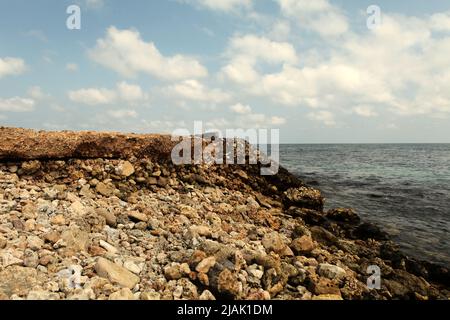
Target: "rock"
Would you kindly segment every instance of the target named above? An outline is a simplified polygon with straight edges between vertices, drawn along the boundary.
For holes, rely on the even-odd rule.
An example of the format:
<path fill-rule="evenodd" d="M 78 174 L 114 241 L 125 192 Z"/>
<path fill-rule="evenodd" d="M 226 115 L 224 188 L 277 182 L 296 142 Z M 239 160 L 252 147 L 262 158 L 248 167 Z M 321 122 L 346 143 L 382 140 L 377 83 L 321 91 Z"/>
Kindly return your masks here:
<path fill-rule="evenodd" d="M 42 290 L 38 290 L 40 291 L 30 291 L 27 296 L 27 300 L 39 301 L 46 300 L 59 300 L 60 298 L 60 296 L 56 293 L 54 293 Z"/>
<path fill-rule="evenodd" d="M 12 266 L 7 268 L 0 272 L 0 293 L 1 293 L 9 297 L 15 294 L 21 296 L 26 296 L 32 288 L 38 285 L 43 283 L 43 279 L 42 274 L 38 273 L 37 269 L 32 268 L 16 266 Z"/>
<path fill-rule="evenodd" d="M 143 292 L 142 294 L 141 292 L 140 299 L 143 300 L 154 301 L 161 300 L 161 294 L 157 292 Z"/>
<path fill-rule="evenodd" d="M 326 278 L 321 278 L 317 281 L 312 281 L 309 287 L 310 291 L 311 291 L 317 295 L 328 294 L 336 295 L 340 295 L 340 291 L 338 285 L 334 282 L 333 281 Z"/>
<path fill-rule="evenodd" d="M 38 254 L 34 251 L 30 250 L 26 250 L 24 256 L 23 265 L 26 267 L 36 268 L 38 266 L 39 262 L 39 258 Z"/>
<path fill-rule="evenodd" d="M 337 266 L 329 264 L 320 264 L 317 268 L 317 273 L 321 276 L 325 277 L 332 280 L 334 279 L 338 279 L 339 280 L 345 277 L 347 272 L 343 269 Z"/>
<path fill-rule="evenodd" d="M 196 266 L 196 270 L 197 272 L 207 274 L 212 267 L 216 264 L 216 258 L 214 257 L 209 257 L 205 259 L 204 259 Z"/>
<path fill-rule="evenodd" d="M 65 242 L 66 246 L 67 249 L 72 250 L 76 252 L 83 251 L 87 252 L 89 243 L 89 235 L 87 232 L 83 231 L 76 227 L 72 227 L 62 233 L 61 238 Z"/>
<path fill-rule="evenodd" d="M 18 258 L 14 256 L 13 251 L 10 250 L 0 251 L 0 266 L 4 267 L 2 268 L 8 268 L 6 267 L 17 265 L 17 266 L 21 266 L 23 264 L 23 260 Z"/>
<path fill-rule="evenodd" d="M 124 267 L 125 268 L 135 274 L 138 275 L 141 273 L 142 269 L 141 267 L 140 267 L 135 263 L 132 261 L 128 260 L 126 261 L 125 261 L 123 265 Z"/>
<path fill-rule="evenodd" d="M 360 218 L 353 209 L 347 208 L 336 208 L 338 209 L 333 209 L 328 211 L 326 215 L 328 218 L 336 221 L 349 223 L 354 224 L 356 224 L 360 222 Z"/>
<path fill-rule="evenodd" d="M 342 295 L 332 294 L 323 294 L 316 296 L 312 297 L 312 300 L 330 300 L 334 301 L 339 300 L 343 300 L 341 296 Z"/>
<path fill-rule="evenodd" d="M 113 246 L 110 244 L 102 240 L 100 240 L 99 243 L 100 246 L 109 252 L 109 253 L 114 255 L 118 253 L 118 249 Z"/>
<path fill-rule="evenodd" d="M 171 266 L 166 266 L 164 269 L 164 273 L 165 277 L 169 280 L 177 280 L 182 278 L 183 274 L 181 270 L 180 271 L 180 266 L 179 264 L 175 264 Z"/>
<path fill-rule="evenodd" d="M 318 211 L 322 211 L 324 206 L 324 199 L 319 191 L 315 189 L 304 187 L 298 188 L 292 188 L 287 190 L 284 194 L 284 203 L 286 207 L 295 206 L 301 208 L 305 208 L 314 210 Z"/>
<path fill-rule="evenodd" d="M 196 234 L 200 236 L 209 237 L 211 237 L 212 232 L 211 231 L 209 227 L 205 226 L 191 226 L 190 229 L 191 233 Z"/>
<path fill-rule="evenodd" d="M 27 239 L 27 247 L 32 250 L 40 250 L 44 244 L 44 241 L 38 237 L 36 236 L 29 236 Z"/>
<path fill-rule="evenodd" d="M 211 301 L 216 300 L 216 299 L 212 293 L 208 290 L 204 290 L 201 295 L 200 294 L 199 300 L 205 300 L 203 301 L 207 300 Z"/>
<path fill-rule="evenodd" d="M 0 249 L 4 249 L 7 245 L 7 240 L 4 238 L 0 236 Z"/>
<path fill-rule="evenodd" d="M 116 227 L 117 225 L 117 219 L 115 215 L 109 211 L 103 208 L 97 208 L 95 212 L 99 215 L 105 218 L 105 221 L 108 226 L 112 227 Z"/>
<path fill-rule="evenodd" d="M 272 232 L 265 235 L 262 241 L 262 243 L 268 253 L 272 251 L 276 253 L 280 253 L 281 252 L 285 249 L 286 245 L 283 241 L 280 235 L 276 232 Z"/>
<path fill-rule="evenodd" d="M 293 251 L 298 255 L 302 255 L 310 253 L 310 252 L 316 248 L 316 246 L 314 242 L 310 236 L 305 235 L 292 241 L 291 245 L 290 246 Z"/>
<path fill-rule="evenodd" d="M 118 300 L 122 301 L 129 300 L 135 300 L 134 296 L 132 292 L 129 288 L 123 288 L 118 291 L 113 293 L 109 296 L 109 300 Z"/>
<path fill-rule="evenodd" d="M 139 222 L 147 222 L 148 220 L 148 219 L 147 215 L 138 211 L 131 211 L 127 213 L 128 216 L 131 220 Z"/>
<path fill-rule="evenodd" d="M 32 174 L 36 172 L 41 168 L 41 164 L 40 161 L 34 160 L 33 161 L 23 162 L 21 168 L 21 173 L 26 175 L 28 174 Z"/>
<path fill-rule="evenodd" d="M 118 174 L 124 177 L 129 177 L 135 173 L 135 169 L 133 165 L 128 161 L 124 161 L 123 163 L 122 161 L 116 169 L 117 174 Z"/>
<path fill-rule="evenodd" d="M 388 240 L 389 238 L 386 232 L 382 231 L 380 228 L 375 225 L 371 223 L 364 223 L 360 225 L 359 225 L 355 231 L 353 233 L 354 237 L 358 239 L 362 239 L 366 240 L 368 239 L 383 240 Z"/>
<path fill-rule="evenodd" d="M 69 208 L 70 211 L 76 215 L 81 216 L 82 216 L 86 215 L 87 211 L 85 206 L 79 201 L 77 201 L 73 203 L 72 204 Z"/>
<path fill-rule="evenodd" d="M 140 282 L 140 278 L 131 272 L 124 268 L 108 260 L 100 257 L 95 265 L 95 270 L 99 276 L 107 279 L 114 283 L 126 288 L 132 289 Z"/>
<path fill-rule="evenodd" d="M 65 217 L 63 215 L 59 214 L 50 218 L 50 222 L 55 225 L 65 225 L 66 223 Z M 77 203 L 80 204 L 82 206 L 82 210 L 80 207 L 77 207 L 77 204 L 72 204 L 71 208 L 72 212 L 76 212 L 76 214 L 81 215 L 85 214 L 84 213 L 84 207 L 81 203 Z M 72 207 L 73 206 L 75 207 Z M 82 211 L 79 211 L 80 210 Z"/>
<path fill-rule="evenodd" d="M 96 185 L 96 191 L 102 195 L 106 197 L 110 197 L 114 194 L 115 190 L 116 189 L 112 186 L 111 185 L 101 182 Z"/>
<path fill-rule="evenodd" d="M 45 233 L 43 236 L 44 240 L 49 243 L 54 244 L 60 240 L 61 239 L 61 235 L 56 231 L 50 231 L 52 232 Z"/>
<path fill-rule="evenodd" d="M 226 269 L 220 273 L 217 282 L 217 291 L 225 296 L 237 299 L 239 298 L 242 292 L 242 285 L 238 280 L 237 276 L 229 270 L 227 269 Z"/>

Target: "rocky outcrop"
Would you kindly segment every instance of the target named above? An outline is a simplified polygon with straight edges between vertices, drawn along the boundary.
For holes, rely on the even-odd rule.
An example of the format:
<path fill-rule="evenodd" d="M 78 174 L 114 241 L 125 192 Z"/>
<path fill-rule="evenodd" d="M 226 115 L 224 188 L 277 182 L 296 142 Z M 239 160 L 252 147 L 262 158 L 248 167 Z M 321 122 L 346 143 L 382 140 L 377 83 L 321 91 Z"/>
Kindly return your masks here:
<path fill-rule="evenodd" d="M 352 209 L 323 210 L 324 200 L 319 191 L 307 186 L 282 168 L 277 176 L 260 176 L 258 165 L 174 166 L 169 159 L 172 143 L 168 136 L 103 133 L 52 133 L 2 128 L 0 146 L 0 299 L 140 299 L 144 300 L 167 299 L 301 299 L 305 300 L 344 299 L 449 299 L 449 271 L 443 267 L 416 261 L 404 255 L 382 230 L 361 220 Z M 367 286 L 369 266 L 379 266 L 381 273 L 381 289 L 371 289 Z"/>

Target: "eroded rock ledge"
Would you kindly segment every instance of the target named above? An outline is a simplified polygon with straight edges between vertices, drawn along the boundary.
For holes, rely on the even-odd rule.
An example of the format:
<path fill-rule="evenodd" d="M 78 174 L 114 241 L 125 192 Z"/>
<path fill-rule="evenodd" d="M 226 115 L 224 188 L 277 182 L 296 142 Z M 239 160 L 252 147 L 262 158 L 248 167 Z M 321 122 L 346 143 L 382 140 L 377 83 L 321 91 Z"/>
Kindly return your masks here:
<path fill-rule="evenodd" d="M 260 177 L 258 166 L 174 166 L 169 159 L 173 143 L 168 136 L 109 133 L 39 132 L 24 129 L 0 128 L 0 298 L 7 299 L 313 299 L 448 299 L 450 283 L 448 269 L 423 262 L 417 262 L 402 254 L 386 234 L 374 226 L 361 221 L 352 209 L 323 210 L 324 200 L 319 191 L 308 187 L 284 169 L 275 177 Z M 371 291 L 367 286 L 367 268 L 370 264 L 381 267 L 381 289 Z"/>

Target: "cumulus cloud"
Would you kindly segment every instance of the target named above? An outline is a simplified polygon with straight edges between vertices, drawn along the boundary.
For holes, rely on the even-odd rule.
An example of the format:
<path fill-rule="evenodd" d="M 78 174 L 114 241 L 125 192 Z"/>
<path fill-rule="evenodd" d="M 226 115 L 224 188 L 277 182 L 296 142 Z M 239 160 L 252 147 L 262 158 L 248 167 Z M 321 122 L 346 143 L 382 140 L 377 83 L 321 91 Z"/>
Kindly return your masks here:
<path fill-rule="evenodd" d="M 92 106 L 99 105 L 103 105 L 110 104 L 116 101 L 117 96 L 114 91 L 103 88 L 88 88 L 86 89 L 82 89 L 74 91 L 70 91 L 68 94 L 70 100 L 75 102 Z"/>
<path fill-rule="evenodd" d="M 230 110 L 235 113 L 240 114 L 247 114 L 251 113 L 252 109 L 251 108 L 249 105 L 244 105 L 240 103 L 239 103 L 230 107 Z"/>
<path fill-rule="evenodd" d="M 34 86 L 28 89 L 28 96 L 34 99 L 35 100 L 42 100 L 46 99 L 50 97 L 50 95 L 44 92 L 43 91 L 40 86 Z"/>
<path fill-rule="evenodd" d="M 314 51 L 302 51 L 302 56 L 314 56 L 314 59 L 304 59 L 301 64 L 287 60 L 278 72 L 266 68 L 256 71 L 251 54 L 240 60 L 232 60 L 221 69 L 228 80 L 241 86 L 249 94 L 266 97 L 277 104 L 329 110 L 334 110 L 336 115 L 342 111 L 346 114 L 355 114 L 365 117 L 374 117 L 382 111 L 400 115 L 439 114 L 450 114 L 450 91 L 447 86 L 450 81 L 450 61 L 447 56 L 450 51 L 450 36 L 441 30 L 446 30 L 447 16 L 437 14 L 420 18 L 384 13 L 382 25 L 373 31 L 367 31 L 359 34 L 351 33 L 342 36 L 340 42 L 322 40 L 329 48 L 327 55 L 315 55 Z M 312 119 L 321 120 L 329 125 L 334 125 L 336 121 L 327 113 L 313 113 Z M 313 1 L 307 10 L 318 11 L 328 8 L 327 2 Z M 230 49 L 235 52 L 236 46 L 231 42 Z"/>
<path fill-rule="evenodd" d="M 214 104 L 225 102 L 230 99 L 230 94 L 219 89 L 210 89 L 200 82 L 196 80 L 191 79 L 170 86 L 166 88 L 166 92 L 170 95 L 175 95 L 182 98 L 189 100 L 203 102 L 208 102 Z"/>
<path fill-rule="evenodd" d="M 11 75 L 18 75 L 23 73 L 26 69 L 26 65 L 23 59 L 11 57 L 6 57 L 4 58 L 0 58 L 0 79 L 3 77 Z"/>
<path fill-rule="evenodd" d="M 115 119 L 133 118 L 137 118 L 138 114 L 135 110 L 119 109 L 121 110 L 112 110 L 108 111 L 108 115 Z"/>
<path fill-rule="evenodd" d="M 328 111 L 318 111 L 316 112 L 312 112 L 308 114 L 308 118 L 315 121 L 322 122 L 325 126 L 329 127 L 333 127 L 336 126 L 336 122 L 335 119 L 334 114 Z"/>
<path fill-rule="evenodd" d="M 257 68 L 259 64 L 277 65 L 282 64 L 294 64 L 298 62 L 297 53 L 293 45 L 287 42 L 281 42 L 273 41 L 265 37 L 250 34 L 248 35 L 231 37 L 227 51 L 227 55 L 230 60 L 226 66 L 222 68 L 222 76 L 238 84 L 248 84 L 257 80 L 260 76 Z"/>
<path fill-rule="evenodd" d="M 308 0 L 277 0 L 278 3 L 283 14 L 287 17 L 295 21 L 299 27 L 308 29 L 318 33 L 323 36 L 327 37 L 332 36 L 338 36 L 346 33 L 349 29 L 349 25 L 346 17 L 337 7 L 330 4 L 328 0 L 316 0 L 312 1 Z"/>
<path fill-rule="evenodd" d="M 97 40 L 96 46 L 88 52 L 91 59 L 99 64 L 120 74 L 126 77 L 133 77 L 140 73 L 144 73 L 149 74 L 163 80 L 176 80 L 205 77 L 208 73 L 207 69 L 198 61 L 194 58 L 178 54 L 177 55 L 165 57 L 157 48 L 153 42 L 145 42 L 138 31 L 134 30 L 121 30 L 114 27 L 109 27 L 105 37 Z"/>
<path fill-rule="evenodd" d="M 0 98 L 0 111 L 9 112 L 30 112 L 34 110 L 35 102 L 34 100 L 27 98 L 18 97 L 14 97 L 12 98 L 4 99 Z"/>
<path fill-rule="evenodd" d="M 199 7 L 204 8 L 215 11 L 230 12 L 235 12 L 239 10 L 246 9 L 252 9 L 252 0 L 180 0 L 181 2 L 190 4 Z"/>
<path fill-rule="evenodd" d="M 125 82 L 121 82 L 116 85 L 115 90 L 103 88 L 86 88 L 77 90 L 69 91 L 68 96 L 71 101 L 92 106 L 101 105 L 108 105 L 119 102 L 124 102 L 132 105 L 145 102 L 149 99 L 148 94 L 145 93 L 140 86 Z"/>

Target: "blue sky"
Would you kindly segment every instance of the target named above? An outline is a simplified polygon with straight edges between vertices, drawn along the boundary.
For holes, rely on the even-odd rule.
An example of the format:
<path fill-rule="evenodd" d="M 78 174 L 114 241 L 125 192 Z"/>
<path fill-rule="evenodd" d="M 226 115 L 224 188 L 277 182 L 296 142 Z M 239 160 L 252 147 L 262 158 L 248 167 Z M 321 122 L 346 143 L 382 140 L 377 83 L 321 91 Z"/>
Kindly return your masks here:
<path fill-rule="evenodd" d="M 450 142 L 450 3 L 446 1 L 387 1 L 335 0 L 157 0 L 153 1 L 75 0 L 71 1 L 49 0 L 0 0 L 0 125 L 52 130 L 114 130 L 130 132 L 170 132 L 178 128 L 192 129 L 194 121 L 202 120 L 206 127 L 219 129 L 250 128 L 279 128 L 283 143 Z M 69 30 L 66 26 L 66 8 L 73 3 L 81 7 L 81 30 Z M 374 30 L 367 29 L 367 7 L 374 4 L 381 9 L 381 22 Z"/>

